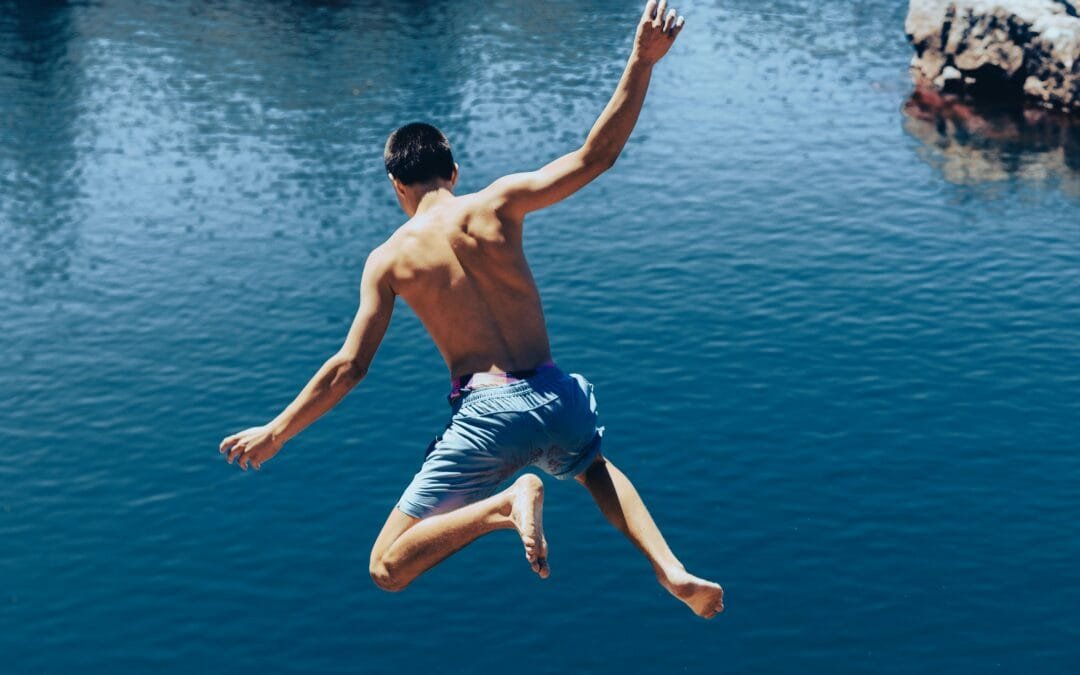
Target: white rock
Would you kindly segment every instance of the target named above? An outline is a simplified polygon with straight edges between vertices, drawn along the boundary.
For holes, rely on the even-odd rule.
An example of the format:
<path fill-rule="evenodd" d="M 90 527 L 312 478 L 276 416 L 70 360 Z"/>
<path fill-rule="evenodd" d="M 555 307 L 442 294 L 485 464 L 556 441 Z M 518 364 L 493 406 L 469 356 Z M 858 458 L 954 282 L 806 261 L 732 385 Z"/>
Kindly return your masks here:
<path fill-rule="evenodd" d="M 934 85 L 943 90 L 947 88 L 953 80 L 959 80 L 963 78 L 961 71 L 951 66 L 945 66 L 938 77 L 933 80 Z"/>

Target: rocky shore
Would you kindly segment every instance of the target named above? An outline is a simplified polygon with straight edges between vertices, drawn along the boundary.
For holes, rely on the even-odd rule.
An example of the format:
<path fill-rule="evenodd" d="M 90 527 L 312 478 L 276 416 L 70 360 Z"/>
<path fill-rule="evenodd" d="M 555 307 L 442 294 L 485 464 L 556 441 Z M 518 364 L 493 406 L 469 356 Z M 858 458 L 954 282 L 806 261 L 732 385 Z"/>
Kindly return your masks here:
<path fill-rule="evenodd" d="M 912 62 L 912 75 L 918 86 L 966 98 L 1016 103 L 1027 102 L 1073 114 L 1080 114 L 1080 0 L 911 0 L 905 26 L 906 33 L 916 52 Z"/>

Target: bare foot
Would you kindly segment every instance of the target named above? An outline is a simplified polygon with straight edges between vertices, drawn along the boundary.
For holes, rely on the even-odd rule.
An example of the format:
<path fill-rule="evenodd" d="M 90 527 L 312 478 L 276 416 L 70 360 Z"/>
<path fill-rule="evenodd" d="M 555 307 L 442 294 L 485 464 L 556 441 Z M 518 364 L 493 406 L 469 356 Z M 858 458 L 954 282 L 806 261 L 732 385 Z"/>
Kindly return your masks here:
<path fill-rule="evenodd" d="M 547 578 L 550 573 L 547 561 L 547 544 L 543 531 L 542 520 L 543 498 L 543 484 L 539 477 L 531 473 L 525 473 L 519 477 L 511 487 L 513 497 L 510 516 L 524 544 L 526 557 L 532 568 L 541 578 Z"/>
<path fill-rule="evenodd" d="M 660 583 L 673 595 L 686 604 L 699 616 L 710 619 L 723 610 L 723 589 L 717 584 L 695 576 L 683 570 L 677 570 L 660 576 Z"/>

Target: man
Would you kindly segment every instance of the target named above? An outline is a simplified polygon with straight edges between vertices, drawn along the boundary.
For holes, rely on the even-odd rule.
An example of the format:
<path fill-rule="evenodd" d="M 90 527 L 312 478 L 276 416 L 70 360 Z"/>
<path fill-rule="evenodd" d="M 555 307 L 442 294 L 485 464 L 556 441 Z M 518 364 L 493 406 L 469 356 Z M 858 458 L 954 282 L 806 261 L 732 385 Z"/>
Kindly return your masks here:
<path fill-rule="evenodd" d="M 415 122 L 396 130 L 387 141 L 384 158 L 395 193 L 409 220 L 368 256 L 362 276 L 360 306 L 342 348 L 322 366 L 295 400 L 271 422 L 224 438 L 219 449 L 246 470 L 249 464 L 257 469 L 279 451 L 284 443 L 341 400 L 365 375 L 389 323 L 396 295 L 408 302 L 430 333 L 450 369 L 452 417 L 444 433 L 430 445 L 422 466 L 387 519 L 371 551 L 370 574 L 379 587 L 394 592 L 476 538 L 497 529 L 517 529 L 532 569 L 543 579 L 550 574 L 542 522 L 543 484 L 536 474 L 526 473 L 501 492 L 501 484 L 525 466 L 535 465 L 559 479 L 574 478 L 589 490 L 607 519 L 633 542 L 651 562 L 661 584 L 700 616 L 710 618 L 723 609 L 721 586 L 689 574 L 671 551 L 628 478 L 600 453 L 601 436 L 591 384 L 583 376 L 564 373 L 552 362 L 540 298 L 521 246 L 524 216 L 566 198 L 612 166 L 632 132 L 645 97 L 653 66 L 666 54 L 685 22 L 664 0 L 649 0 L 637 29 L 632 54 L 614 94 L 581 147 L 536 171 L 505 176 L 475 194 L 453 195 L 458 173 L 446 138 L 432 126 Z"/>

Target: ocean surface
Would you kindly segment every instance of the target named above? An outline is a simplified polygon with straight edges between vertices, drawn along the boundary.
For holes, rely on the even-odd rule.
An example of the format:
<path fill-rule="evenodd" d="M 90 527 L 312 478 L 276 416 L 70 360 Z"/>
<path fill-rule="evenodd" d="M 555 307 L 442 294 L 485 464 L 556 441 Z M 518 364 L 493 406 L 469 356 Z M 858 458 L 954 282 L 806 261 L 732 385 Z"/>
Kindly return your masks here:
<path fill-rule="evenodd" d="M 222 436 L 272 418 L 341 343 L 355 309 L 364 256 L 404 220 L 381 165 L 382 142 L 394 127 L 419 118 L 446 130 L 461 167 L 460 191 L 475 191 L 506 172 L 533 169 L 578 145 L 613 90 L 629 50 L 638 1 L 552 2 L 16 2 L 0 1 L 0 670 L 4 673 L 1065 673 L 1080 670 L 1080 134 L 1063 121 L 980 123 L 910 109 L 903 1 L 703 0 L 684 7 L 688 26 L 656 75 L 637 129 L 615 169 L 568 201 L 528 218 L 526 247 L 545 302 L 556 361 L 595 382 L 608 456 L 633 479 L 686 568 L 726 587 L 726 613 L 705 622 L 665 593 L 635 549 L 608 525 L 576 483 L 546 480 L 551 579 L 539 581 L 526 566 L 513 532 L 496 532 L 447 560 L 398 595 L 377 590 L 367 572 L 370 544 L 446 418 L 447 371 L 416 318 L 401 302 L 367 381 L 256 474 L 228 466 L 216 450 Z"/>

